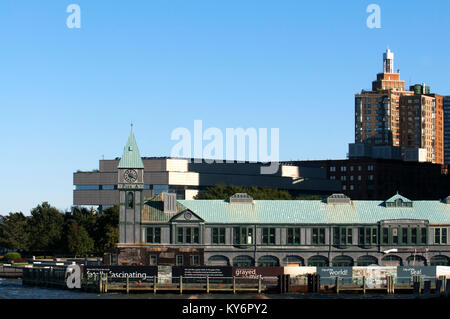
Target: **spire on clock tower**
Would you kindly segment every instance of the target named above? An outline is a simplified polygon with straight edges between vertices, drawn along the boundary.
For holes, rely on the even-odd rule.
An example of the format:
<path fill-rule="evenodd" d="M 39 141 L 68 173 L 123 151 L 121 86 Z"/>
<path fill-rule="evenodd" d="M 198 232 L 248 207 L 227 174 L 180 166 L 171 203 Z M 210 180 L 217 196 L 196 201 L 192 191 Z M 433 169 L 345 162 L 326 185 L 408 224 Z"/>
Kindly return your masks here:
<path fill-rule="evenodd" d="M 133 124 L 131 124 L 131 130 L 130 135 L 126 144 L 124 148 L 123 154 L 119 163 L 118 168 L 130 168 L 143 169 L 144 167 L 135 138 L 133 132 Z"/>

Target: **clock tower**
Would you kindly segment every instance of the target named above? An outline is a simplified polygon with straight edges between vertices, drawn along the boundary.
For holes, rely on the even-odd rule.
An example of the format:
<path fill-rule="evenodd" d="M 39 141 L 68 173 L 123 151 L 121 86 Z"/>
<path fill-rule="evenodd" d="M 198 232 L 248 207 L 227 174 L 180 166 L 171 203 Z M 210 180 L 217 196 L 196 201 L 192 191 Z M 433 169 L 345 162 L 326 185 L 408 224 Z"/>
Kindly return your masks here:
<path fill-rule="evenodd" d="M 126 144 L 120 161 L 118 167 L 118 184 L 120 209 L 119 230 L 119 244 L 128 244 L 141 243 L 142 240 L 141 235 L 141 218 L 143 202 L 144 176 L 144 165 L 139 152 L 132 128 L 131 129 L 130 135 Z"/>

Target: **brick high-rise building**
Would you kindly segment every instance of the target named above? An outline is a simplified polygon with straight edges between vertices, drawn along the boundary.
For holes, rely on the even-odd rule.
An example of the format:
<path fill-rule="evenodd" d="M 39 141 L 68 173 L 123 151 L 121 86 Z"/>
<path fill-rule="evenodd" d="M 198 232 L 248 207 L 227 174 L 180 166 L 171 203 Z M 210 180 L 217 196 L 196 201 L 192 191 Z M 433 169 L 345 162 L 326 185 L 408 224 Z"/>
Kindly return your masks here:
<path fill-rule="evenodd" d="M 405 91 L 405 82 L 401 80 L 399 71 L 394 72 L 394 54 L 388 49 L 383 55 L 383 72 L 378 74 L 376 80 L 372 82 L 372 91 L 367 91 L 363 90 L 360 94 L 355 94 L 355 142 L 379 145 L 386 145 L 400 147 L 400 120 L 399 107 L 400 97 L 404 95 L 413 95 L 414 93 L 410 91 Z"/>
<path fill-rule="evenodd" d="M 440 164 L 444 164 L 443 107 L 443 96 L 436 94 L 429 94 L 429 87 L 417 85 L 410 88 L 417 93 L 412 96 L 402 96 L 400 99 L 400 143 L 403 153 L 412 150 L 418 151 L 420 149 L 426 150 L 426 154 L 423 161 Z"/>
<path fill-rule="evenodd" d="M 444 148 L 447 144 L 447 163 L 450 162 L 450 128 L 447 129 L 447 136 L 444 132 L 446 123 L 449 128 L 450 126 L 450 99 L 430 92 L 430 87 L 418 84 L 410 86 L 409 90 L 405 90 L 405 82 L 401 80 L 399 71 L 394 72 L 394 54 L 388 49 L 383 55 L 383 72 L 378 74 L 376 80 L 372 82 L 372 91 L 362 90 L 360 94 L 355 94 L 355 143 L 371 144 L 377 146 L 385 146 L 400 147 L 402 155 L 404 160 L 423 161 L 441 164 L 445 162 L 445 153 Z M 444 105 L 447 109 L 447 113 L 444 112 Z"/>

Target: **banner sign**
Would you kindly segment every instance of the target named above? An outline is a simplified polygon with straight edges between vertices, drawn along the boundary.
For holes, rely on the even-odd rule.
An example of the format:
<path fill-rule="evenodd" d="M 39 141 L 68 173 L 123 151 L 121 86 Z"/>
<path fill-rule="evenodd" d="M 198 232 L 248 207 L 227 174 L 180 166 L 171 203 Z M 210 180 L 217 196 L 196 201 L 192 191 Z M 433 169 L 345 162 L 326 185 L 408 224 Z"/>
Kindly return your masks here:
<path fill-rule="evenodd" d="M 276 277 L 276 276 L 284 274 L 284 267 L 232 267 L 233 271 L 233 276 L 237 277 L 253 279 L 259 278 L 259 276 L 266 277 Z"/>
<path fill-rule="evenodd" d="M 353 274 L 353 280 L 355 284 L 362 285 L 364 276 L 366 287 L 371 288 L 386 288 L 386 277 L 391 276 L 396 283 L 397 271 L 397 266 L 357 266 L 352 268 Z"/>
<path fill-rule="evenodd" d="M 352 283 L 352 267 L 317 267 L 317 272 L 320 276 L 320 283 L 323 284 L 335 284 L 336 282 L 336 277 L 340 277 L 340 283 L 343 284 L 348 284 Z"/>
<path fill-rule="evenodd" d="M 435 280 L 436 276 L 436 266 L 398 266 L 397 269 L 397 283 L 409 283 L 413 281 L 413 276 L 420 276 L 422 281 L 427 280 Z"/>
<path fill-rule="evenodd" d="M 227 277 L 228 278 L 232 277 L 232 267 L 209 266 L 191 267 L 174 266 L 172 269 L 172 277 L 178 277 L 183 276 L 187 281 L 196 282 L 204 282 L 208 276 L 212 281 L 218 281 L 214 279 Z"/>
<path fill-rule="evenodd" d="M 153 281 L 153 276 L 158 276 L 158 268 L 155 266 L 89 266 L 84 268 L 84 274 L 87 279 L 92 279 L 95 275 L 97 278 L 101 275 L 108 275 L 108 280 L 121 279 L 119 280 L 128 278 L 134 280 L 149 281 Z"/>
<path fill-rule="evenodd" d="M 231 277 L 232 275 L 231 267 L 204 266 L 200 267 L 172 267 L 172 275 L 175 277 L 179 277 L 180 275 L 186 277 Z"/>

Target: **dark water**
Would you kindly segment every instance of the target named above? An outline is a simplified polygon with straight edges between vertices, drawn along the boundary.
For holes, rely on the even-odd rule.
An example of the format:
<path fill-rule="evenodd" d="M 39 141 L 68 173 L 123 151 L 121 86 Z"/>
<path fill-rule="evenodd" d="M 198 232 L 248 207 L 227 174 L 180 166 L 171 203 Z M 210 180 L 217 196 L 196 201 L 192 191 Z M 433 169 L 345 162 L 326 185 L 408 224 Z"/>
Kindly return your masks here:
<path fill-rule="evenodd" d="M 253 299 L 257 298 L 257 294 L 207 294 L 196 294 L 192 295 L 186 294 L 174 294 L 158 293 L 156 296 L 151 293 L 133 294 L 128 295 L 121 293 L 117 293 L 99 294 L 74 290 L 68 290 L 53 288 L 49 288 L 33 286 L 22 286 L 22 279 L 6 279 L 0 278 L 0 299 L 131 299 L 186 299 L 194 296 L 200 299 Z M 413 294 L 401 295 L 369 294 L 365 296 L 361 294 L 303 294 L 266 294 L 265 297 L 272 299 L 411 299 L 416 297 Z"/>

